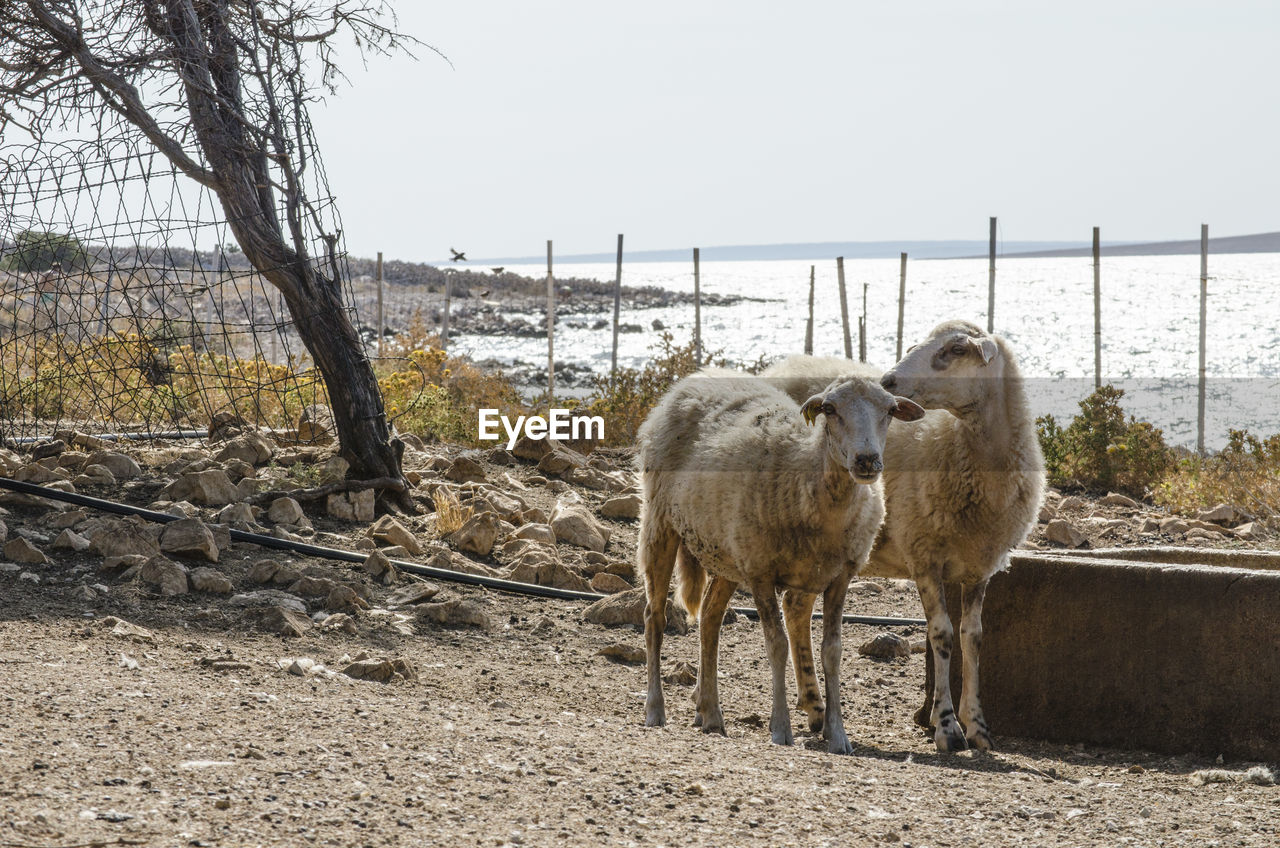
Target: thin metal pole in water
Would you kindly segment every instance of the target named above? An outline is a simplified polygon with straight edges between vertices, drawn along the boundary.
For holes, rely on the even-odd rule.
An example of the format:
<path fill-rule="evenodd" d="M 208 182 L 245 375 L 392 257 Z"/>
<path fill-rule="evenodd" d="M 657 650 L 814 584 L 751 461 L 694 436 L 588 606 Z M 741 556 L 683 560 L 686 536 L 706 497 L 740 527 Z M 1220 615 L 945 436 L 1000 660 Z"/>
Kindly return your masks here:
<path fill-rule="evenodd" d="M 1100 269 L 1100 227 L 1093 227 L 1092 236 L 1093 271 L 1094 327 L 1094 354 L 1095 376 L 1095 388 L 1101 388 L 1101 349 L 1102 345 L 1101 318 Z"/>
<path fill-rule="evenodd" d="M 867 363 L 867 291 L 870 285 L 864 282 L 862 313 L 859 319 L 859 361 L 863 363 Z"/>
<path fill-rule="evenodd" d="M 695 350 L 695 364 L 700 367 L 702 363 L 702 347 L 700 305 L 700 248 L 693 248 L 694 284 L 695 326 L 694 330 Z"/>
<path fill-rule="evenodd" d="M 376 280 L 377 304 L 377 341 L 376 348 L 377 356 L 381 358 L 383 351 L 383 341 L 385 326 L 383 271 L 383 254 L 380 250 L 377 254 L 375 276 Z"/>
<path fill-rule="evenodd" d="M 896 354 L 896 360 L 901 360 L 903 351 L 904 317 L 907 263 L 908 254 L 904 251 L 901 256 L 900 282 L 898 312 Z"/>
<path fill-rule="evenodd" d="M 851 336 L 846 289 L 843 257 L 837 257 L 838 284 L 842 319 L 845 358 L 853 359 Z"/>
<path fill-rule="evenodd" d="M 554 280 L 552 266 L 552 240 L 548 239 L 547 244 L 547 316 L 548 354 L 548 405 L 552 402 L 554 391 L 554 333 L 555 311 Z"/>
<path fill-rule="evenodd" d="M 618 234 L 617 256 L 614 298 L 611 370 L 611 376 L 616 374 L 617 366 L 620 308 L 620 297 L 623 252 L 623 234 Z"/>
<path fill-rule="evenodd" d="M 807 355 L 813 355 L 814 315 L 815 275 L 815 266 L 811 265 L 808 307 L 808 317 L 804 347 L 804 353 Z"/>
<path fill-rule="evenodd" d="M 987 333 L 994 333 L 995 286 L 996 262 L 997 218 L 993 216 L 990 220 L 989 249 L 989 287 Z"/>
<path fill-rule="evenodd" d="M 1206 354 L 1208 255 L 1208 224 L 1201 225 L 1200 301 L 1199 354 L 1198 374 L 1199 378 L 1197 416 L 1197 453 L 1201 455 L 1205 454 L 1205 412 L 1206 390 Z"/>

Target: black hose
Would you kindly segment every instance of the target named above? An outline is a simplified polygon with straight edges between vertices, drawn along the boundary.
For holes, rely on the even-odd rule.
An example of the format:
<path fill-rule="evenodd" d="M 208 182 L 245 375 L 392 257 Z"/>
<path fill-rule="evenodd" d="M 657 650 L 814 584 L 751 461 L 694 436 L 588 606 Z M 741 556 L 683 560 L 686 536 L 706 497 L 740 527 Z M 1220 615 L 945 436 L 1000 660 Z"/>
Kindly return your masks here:
<path fill-rule="evenodd" d="M 401 560 L 390 560 L 399 570 L 441 581 L 481 587 L 514 594 L 555 599 L 595 602 L 608 595 L 557 588 L 447 570 Z M 138 516 L 152 522 L 163 523 L 174 521 L 181 517 L 81 494 L 50 489 L 34 484 L 0 477 L 0 487 L 26 494 L 117 514 Z M 287 540 L 250 532 L 230 529 L 232 540 L 300 554 L 354 563 L 363 563 L 368 555 L 297 541 Z M 923 619 L 846 615 L 841 619 L 846 623 L 880 626 L 922 626 L 927 623 Z M 734 611 L 750 619 L 758 620 L 758 611 L 749 607 L 733 607 Z M 814 618 L 821 618 L 821 613 L 815 613 Z"/>

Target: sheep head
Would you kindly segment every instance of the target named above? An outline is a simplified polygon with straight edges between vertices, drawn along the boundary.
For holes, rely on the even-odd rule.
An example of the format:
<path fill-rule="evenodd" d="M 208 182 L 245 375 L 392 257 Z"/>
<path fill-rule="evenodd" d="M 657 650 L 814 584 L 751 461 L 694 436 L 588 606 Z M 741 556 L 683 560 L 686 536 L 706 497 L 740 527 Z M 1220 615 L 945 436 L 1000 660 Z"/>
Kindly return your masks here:
<path fill-rule="evenodd" d="M 1002 349 L 995 337 L 986 334 L 977 326 L 965 321 L 949 321 L 935 327 L 926 339 L 908 349 L 906 355 L 880 379 L 883 387 L 911 398 L 927 409 L 945 409 L 958 416 L 977 409 L 990 394 L 989 381 L 1001 379 L 1004 371 Z"/>
<path fill-rule="evenodd" d="M 812 427 L 821 413 L 825 418 L 824 429 L 829 458 L 847 470 L 856 482 L 867 484 L 875 482 L 883 468 L 881 456 L 890 421 L 894 418 L 905 421 L 916 421 L 924 415 L 924 409 L 909 399 L 895 396 L 867 378 L 841 378 L 830 384 L 824 392 L 808 399 L 801 407 L 803 418 Z"/>

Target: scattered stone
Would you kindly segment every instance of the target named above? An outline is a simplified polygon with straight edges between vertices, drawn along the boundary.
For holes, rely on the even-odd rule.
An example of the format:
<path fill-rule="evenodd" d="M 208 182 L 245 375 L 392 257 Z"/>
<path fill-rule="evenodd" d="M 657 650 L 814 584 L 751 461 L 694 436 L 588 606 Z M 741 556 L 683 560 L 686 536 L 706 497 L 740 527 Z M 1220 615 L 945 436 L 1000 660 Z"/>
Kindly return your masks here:
<path fill-rule="evenodd" d="M 1039 523 L 1046 523 L 1059 517 L 1058 511 L 1046 504 L 1040 507 L 1037 519 Z"/>
<path fill-rule="evenodd" d="M 273 582 L 276 574 L 281 567 L 280 563 L 274 560 L 264 559 L 256 562 L 249 570 L 247 576 L 251 582 L 259 584 L 265 584 Z"/>
<path fill-rule="evenodd" d="M 328 495 L 326 503 L 326 510 L 330 516 L 342 520 L 364 522 L 373 521 L 375 515 L 376 495 L 373 489 L 365 489 L 359 491 Z"/>
<path fill-rule="evenodd" d="M 525 560 L 516 565 L 509 574 L 508 579 L 517 582 L 585 592 L 591 592 L 592 586 L 586 579 L 559 561 L 532 562 Z"/>
<path fill-rule="evenodd" d="M 256 627 L 268 632 L 288 637 L 301 637 L 311 626 L 311 621 L 304 613 L 282 606 L 253 607 L 248 611 L 247 616 Z"/>
<path fill-rule="evenodd" d="M 540 615 L 535 618 L 531 624 L 530 631 L 533 636 L 540 638 L 547 638 L 556 632 L 559 628 L 555 621 L 546 615 Z"/>
<path fill-rule="evenodd" d="M 164 525 L 159 541 L 160 551 L 180 556 L 203 559 L 210 562 L 218 562 L 219 552 L 212 530 L 199 520 L 192 518 L 184 518 Z"/>
<path fill-rule="evenodd" d="M 1235 523 L 1238 519 L 1238 511 L 1235 506 L 1225 503 L 1221 503 L 1212 508 L 1201 511 L 1197 516 L 1198 520 L 1227 526 Z"/>
<path fill-rule="evenodd" d="M 1062 498 L 1058 505 L 1058 511 L 1064 511 L 1078 509 L 1082 508 L 1086 503 L 1084 499 L 1078 496 L 1069 496 Z"/>
<path fill-rule="evenodd" d="M 548 524 L 549 518 L 545 511 L 536 507 L 532 507 L 522 512 L 522 519 L 524 523 L 541 524 Z"/>
<path fill-rule="evenodd" d="M 353 612 L 368 609 L 370 605 L 351 587 L 344 584 L 337 584 L 329 593 L 324 603 L 324 609 L 336 612 Z"/>
<path fill-rule="evenodd" d="M 583 617 L 588 622 L 604 626 L 629 626 L 644 629 L 644 613 L 647 602 L 644 586 L 627 591 L 608 596 L 593 603 L 584 610 Z M 683 609 L 676 607 L 672 599 L 668 597 L 666 609 L 667 630 L 683 635 L 689 631 L 689 622 Z"/>
<path fill-rule="evenodd" d="M 1237 527 L 1232 531 L 1237 538 L 1247 541 L 1253 541 L 1260 538 L 1260 533 L 1258 528 L 1256 522 L 1248 522 Z"/>
<path fill-rule="evenodd" d="M 272 589 L 262 589 L 234 595 L 227 602 L 234 606 L 256 608 L 272 606 L 276 606 L 296 612 L 305 614 L 306 610 L 305 602 L 301 598 L 280 590 Z"/>
<path fill-rule="evenodd" d="M 98 574 L 115 575 L 140 568 L 146 562 L 149 557 L 141 554 L 126 554 L 106 557 L 97 569 Z"/>
<path fill-rule="evenodd" d="M 518 458 L 534 462 L 540 461 L 543 456 L 551 451 L 556 443 L 554 439 L 533 439 L 525 435 L 519 439 L 512 449 L 512 453 Z"/>
<path fill-rule="evenodd" d="M 129 640 L 133 642 L 149 644 L 155 644 L 154 634 L 146 628 L 134 624 L 114 616 L 106 616 L 98 622 L 98 626 L 104 630 L 109 628 L 108 635 Z"/>
<path fill-rule="evenodd" d="M 900 659 L 909 657 L 912 652 L 911 644 L 905 637 L 889 632 L 882 632 L 860 646 L 858 650 L 860 655 L 875 659 Z"/>
<path fill-rule="evenodd" d="M 91 546 L 90 541 L 86 538 L 75 532 L 69 528 L 62 531 L 55 539 L 52 544 L 52 548 L 69 550 L 80 552 L 88 550 Z"/>
<path fill-rule="evenodd" d="M 424 581 L 415 581 L 400 588 L 387 597 L 386 604 L 389 608 L 412 606 L 424 603 L 430 600 L 440 592 L 440 586 Z"/>
<path fill-rule="evenodd" d="M 310 527 L 311 525 L 298 501 L 291 497 L 281 497 L 273 500 L 268 508 L 267 517 L 272 523 L 304 527 Z"/>
<path fill-rule="evenodd" d="M 327 578 L 302 575 L 287 588 L 289 593 L 303 597 L 323 597 L 329 595 L 338 584 L 334 581 Z"/>
<path fill-rule="evenodd" d="M 1185 534 L 1190 528 L 1188 524 L 1179 518 L 1170 516 L 1160 521 L 1159 528 L 1161 533 L 1171 535 L 1176 535 Z"/>
<path fill-rule="evenodd" d="M 241 493 L 222 469 L 210 469 L 185 473 L 159 493 L 162 497 L 175 501 L 185 500 L 210 506 L 219 506 L 236 502 L 241 499 Z"/>
<path fill-rule="evenodd" d="M 328 406 L 318 404 L 305 407 L 300 414 L 297 429 L 297 437 L 300 442 L 310 442 L 320 444 L 327 444 L 333 441 L 336 430 L 332 412 Z"/>
<path fill-rule="evenodd" d="M 538 460 L 538 470 L 545 474 L 552 476 L 561 476 L 570 471 L 585 466 L 587 461 L 583 455 L 555 442 L 551 449 Z"/>
<path fill-rule="evenodd" d="M 402 658 L 394 659 L 361 659 L 352 662 L 342 669 L 341 673 L 354 679 L 387 683 L 399 681 L 404 682 L 409 682 L 417 679 L 417 674 L 412 665 L 406 660 Z"/>
<path fill-rule="evenodd" d="M 148 559 L 141 567 L 138 572 L 139 580 L 156 588 L 161 596 L 174 596 L 188 593 L 188 576 L 186 571 L 182 566 L 163 556 L 157 555 Z"/>
<path fill-rule="evenodd" d="M 257 528 L 257 515 L 254 507 L 246 503 L 235 503 L 223 507 L 215 516 L 216 520 L 220 523 L 242 527 Z"/>
<path fill-rule="evenodd" d="M 393 517 L 389 515 L 385 515 L 376 522 L 370 529 L 370 535 L 381 544 L 401 546 L 413 555 L 420 555 L 422 551 L 421 543 L 406 527 Z"/>
<path fill-rule="evenodd" d="M 549 523 L 558 541 L 603 553 L 611 532 L 608 528 L 600 524 L 576 495 L 562 497 L 557 501 Z"/>
<path fill-rule="evenodd" d="M 1133 508 L 1139 508 L 1139 503 L 1133 499 L 1122 494 L 1112 492 L 1097 501 L 1100 505 Z"/>
<path fill-rule="evenodd" d="M 3 554 L 6 559 L 15 563 L 28 564 L 46 564 L 50 562 L 47 556 L 31 544 L 26 538 L 17 537 L 8 541 L 3 548 Z"/>
<path fill-rule="evenodd" d="M 590 580 L 590 589 L 603 594 L 615 594 L 619 592 L 627 591 L 633 587 L 621 577 L 607 572 L 599 572 Z"/>
<path fill-rule="evenodd" d="M 645 649 L 620 643 L 613 643 L 598 650 L 596 654 L 625 664 L 639 665 L 644 663 L 646 658 Z"/>
<path fill-rule="evenodd" d="M 1065 519 L 1055 519 L 1048 522 L 1044 529 L 1044 535 L 1047 541 L 1073 548 L 1081 545 L 1086 541 L 1086 537 L 1073 525 Z"/>
<path fill-rule="evenodd" d="M 610 498 L 603 503 L 599 511 L 601 516 L 608 518 L 625 519 L 631 520 L 638 519 L 640 510 L 643 502 L 639 495 L 631 494 L 625 494 Z"/>
<path fill-rule="evenodd" d="M 399 578 L 399 573 L 391 561 L 384 553 L 375 550 L 367 557 L 362 565 L 362 570 L 376 580 L 384 585 L 393 585 Z"/>
<path fill-rule="evenodd" d="M 459 599 L 445 602 L 424 604 L 417 607 L 417 616 L 420 621 L 426 621 L 445 627 L 476 627 L 488 630 L 493 626 L 489 615 L 474 601 Z"/>
<path fill-rule="evenodd" d="M 38 461 L 45 458 L 58 456 L 68 449 L 65 442 L 60 439 L 56 439 L 35 445 L 31 452 L 31 457 L 33 461 Z"/>
<path fill-rule="evenodd" d="M 469 517 L 460 528 L 447 536 L 445 540 L 455 547 L 482 556 L 489 555 L 499 535 L 498 521 L 491 513 L 478 513 Z"/>
<path fill-rule="evenodd" d="M 283 668 L 286 673 L 295 676 L 304 677 L 320 673 L 325 669 L 323 665 L 308 657 L 299 657 L 295 658 L 288 658 L 277 661 L 277 666 Z"/>
<path fill-rule="evenodd" d="M 330 615 L 325 618 L 321 624 L 321 630 L 334 631 L 340 630 L 351 635 L 358 635 L 358 631 L 354 620 L 350 614 L 339 612 Z"/>
<path fill-rule="evenodd" d="M 486 476 L 483 467 L 475 460 L 465 455 L 461 455 L 454 459 L 445 473 L 445 477 L 450 480 L 461 483 L 472 482 L 482 482 L 486 480 Z"/>
<path fill-rule="evenodd" d="M 663 681 L 669 685 L 692 686 L 697 682 L 697 670 L 692 664 L 686 661 L 678 661 L 672 669 L 672 670 L 663 676 Z"/>
<path fill-rule="evenodd" d="M 230 439 L 214 457 L 215 462 L 225 463 L 232 459 L 239 460 L 253 466 L 262 465 L 270 461 L 274 452 L 272 446 L 268 440 L 260 434 L 254 431 L 250 431 Z"/>
<path fill-rule="evenodd" d="M 1148 517 L 1144 519 L 1144 521 L 1140 528 L 1140 533 L 1154 533 L 1159 532 L 1161 523 L 1159 519 Z"/>
<path fill-rule="evenodd" d="M 333 483 L 345 480 L 350 469 L 350 464 L 347 460 L 340 456 L 335 455 L 326 460 L 321 469 L 320 478 L 322 483 Z"/>
<path fill-rule="evenodd" d="M 556 541 L 556 537 L 550 526 L 542 523 L 529 523 L 518 528 L 510 535 L 515 539 L 528 540 L 553 545 Z"/>
<path fill-rule="evenodd" d="M 499 447 L 492 450 L 488 455 L 488 461 L 494 465 L 505 466 L 509 466 L 514 465 L 515 461 L 514 455 L 504 448 Z"/>
<path fill-rule="evenodd" d="M 77 479 L 86 485 L 113 486 L 117 484 L 117 480 L 110 470 L 106 466 L 99 464 L 91 464 L 85 466 Z"/>
<path fill-rule="evenodd" d="M 878 583 L 871 581 L 857 581 L 850 585 L 849 590 L 861 594 L 882 594 L 885 588 Z"/>
<path fill-rule="evenodd" d="M 205 565 L 192 570 L 188 578 L 191 589 L 198 592 L 214 594 L 230 594 L 233 588 L 231 581 L 222 573 Z"/>

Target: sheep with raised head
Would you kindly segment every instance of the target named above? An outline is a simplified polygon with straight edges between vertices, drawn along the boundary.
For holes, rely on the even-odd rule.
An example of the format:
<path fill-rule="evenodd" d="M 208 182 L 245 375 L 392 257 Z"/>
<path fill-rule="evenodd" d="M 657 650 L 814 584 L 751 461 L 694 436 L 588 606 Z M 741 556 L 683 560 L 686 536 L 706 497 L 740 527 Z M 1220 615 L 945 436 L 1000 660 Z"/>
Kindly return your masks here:
<path fill-rule="evenodd" d="M 839 706 L 840 622 L 849 579 L 866 561 L 883 516 L 882 449 L 891 418 L 914 421 L 925 413 L 915 402 L 893 396 L 874 381 L 860 378 L 833 382 L 800 405 L 763 380 L 713 368 L 679 381 L 647 417 L 637 436 L 644 499 L 637 554 L 647 593 L 645 620 L 648 683 L 645 724 L 665 724 L 660 655 L 671 576 L 679 559 L 680 599 L 700 620 L 701 659 L 696 692 L 697 722 L 704 732 L 724 732 L 716 672 L 719 628 L 728 600 L 739 583 L 748 585 L 760 615 L 772 670 L 773 698 L 769 732 L 775 744 L 792 743 L 785 684 L 787 645 L 776 592 L 783 589 L 823 596 L 828 625 L 824 627 L 822 658 L 828 705 L 822 727 L 831 752 L 850 753 Z M 805 427 L 822 416 L 822 427 Z"/>
<path fill-rule="evenodd" d="M 880 379 L 883 387 L 912 399 L 930 411 L 917 425 L 891 430 L 885 449 L 886 520 L 864 575 L 912 578 L 917 584 L 928 623 L 933 691 L 915 720 L 935 729 L 934 738 L 939 751 L 991 748 L 991 738 L 980 704 L 978 686 L 982 603 L 990 576 L 1007 566 L 1009 554 L 1034 528 L 1044 489 L 1044 463 L 1016 357 L 1007 341 L 963 320 L 940 324 Z M 811 652 L 808 618 L 814 597 L 800 594 L 783 602 L 795 654 L 801 708 L 809 714 L 811 723 L 822 720 L 822 704 L 813 675 L 805 672 Z M 847 373 L 866 373 L 866 367 L 844 360 L 792 357 L 761 375 L 781 379 L 792 396 Z M 944 584 L 961 586 L 962 690 L 958 722 L 950 690 L 950 662 L 954 633 L 945 602 Z"/>

